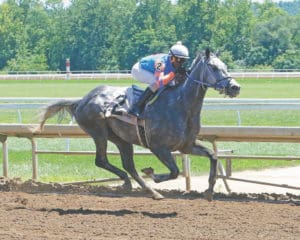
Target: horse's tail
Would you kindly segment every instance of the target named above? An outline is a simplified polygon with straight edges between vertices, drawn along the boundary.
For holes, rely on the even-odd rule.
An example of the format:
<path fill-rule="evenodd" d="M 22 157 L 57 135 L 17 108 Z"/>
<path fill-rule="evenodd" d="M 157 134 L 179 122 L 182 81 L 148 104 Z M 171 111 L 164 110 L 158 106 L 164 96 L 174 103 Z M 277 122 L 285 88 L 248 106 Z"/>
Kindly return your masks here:
<path fill-rule="evenodd" d="M 52 117 L 58 113 L 63 114 L 66 110 L 72 117 L 74 114 L 74 112 L 80 100 L 61 100 L 59 101 L 49 105 L 45 108 L 41 114 L 40 119 L 40 121 L 38 129 L 35 130 L 40 131 L 42 130 L 44 125 L 47 120 L 48 119 Z"/>

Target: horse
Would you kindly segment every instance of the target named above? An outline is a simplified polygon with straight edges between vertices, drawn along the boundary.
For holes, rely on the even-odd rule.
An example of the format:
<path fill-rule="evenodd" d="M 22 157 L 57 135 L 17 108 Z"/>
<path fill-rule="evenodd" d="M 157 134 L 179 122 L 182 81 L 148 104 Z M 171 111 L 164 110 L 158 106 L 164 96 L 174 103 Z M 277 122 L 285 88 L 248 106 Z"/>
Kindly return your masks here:
<path fill-rule="evenodd" d="M 240 91 L 240 85 L 228 74 L 226 66 L 218 57 L 207 49 L 205 52 L 197 55 L 186 74 L 184 82 L 178 86 L 164 89 L 156 100 L 146 106 L 142 115 L 144 126 L 144 136 L 147 141 L 143 144 L 137 131 L 137 126 L 114 115 L 106 115 L 107 106 L 112 104 L 116 98 L 116 92 L 120 92 L 126 95 L 126 89 L 104 85 L 99 86 L 92 90 L 85 96 L 78 100 L 61 100 L 51 104 L 44 109 L 39 125 L 41 131 L 47 119 L 63 111 L 68 111 L 75 119 L 80 127 L 93 138 L 96 148 L 95 165 L 116 174 L 124 182 L 121 187 L 127 191 L 132 191 L 132 186 L 128 173 L 140 185 L 142 189 L 152 194 L 152 199 L 160 199 L 165 198 L 146 183 L 136 170 L 133 158 L 134 154 L 133 145 L 144 145 L 168 168 L 171 173 L 163 174 L 155 174 L 152 168 L 143 170 L 157 183 L 178 178 L 179 170 L 172 156 L 172 151 L 178 151 L 183 154 L 188 154 L 208 157 L 210 160 L 209 187 L 204 193 L 207 200 L 211 201 L 213 197 L 213 189 L 216 181 L 217 167 L 217 156 L 209 149 L 195 140 L 200 129 L 200 115 L 205 94 L 208 88 L 212 88 L 230 97 L 236 97 Z M 116 145 L 119 151 L 124 171 L 108 162 L 107 149 L 108 140 Z"/>

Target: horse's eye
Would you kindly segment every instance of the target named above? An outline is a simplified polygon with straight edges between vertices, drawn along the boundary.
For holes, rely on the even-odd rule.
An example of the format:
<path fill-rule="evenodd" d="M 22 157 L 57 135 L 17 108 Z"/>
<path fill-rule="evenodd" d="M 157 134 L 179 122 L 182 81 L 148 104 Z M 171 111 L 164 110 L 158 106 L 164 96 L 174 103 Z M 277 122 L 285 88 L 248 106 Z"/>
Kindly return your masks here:
<path fill-rule="evenodd" d="M 212 71 L 217 71 L 218 69 L 215 65 L 211 65 L 211 68 L 214 70 Z"/>

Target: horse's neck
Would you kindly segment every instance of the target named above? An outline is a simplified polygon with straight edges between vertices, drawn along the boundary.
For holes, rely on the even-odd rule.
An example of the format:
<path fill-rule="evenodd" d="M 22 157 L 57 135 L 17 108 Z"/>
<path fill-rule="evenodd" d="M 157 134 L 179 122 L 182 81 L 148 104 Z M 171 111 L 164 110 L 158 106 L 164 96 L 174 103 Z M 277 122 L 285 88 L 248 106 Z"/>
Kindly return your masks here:
<path fill-rule="evenodd" d="M 201 85 L 200 81 L 204 80 L 199 78 L 201 78 L 201 70 L 198 65 L 194 67 L 187 80 L 183 86 L 183 91 L 185 102 L 184 102 L 187 108 L 192 108 L 193 110 L 192 112 L 199 114 L 201 110 L 203 102 L 204 97 L 206 92 L 206 88 Z"/>

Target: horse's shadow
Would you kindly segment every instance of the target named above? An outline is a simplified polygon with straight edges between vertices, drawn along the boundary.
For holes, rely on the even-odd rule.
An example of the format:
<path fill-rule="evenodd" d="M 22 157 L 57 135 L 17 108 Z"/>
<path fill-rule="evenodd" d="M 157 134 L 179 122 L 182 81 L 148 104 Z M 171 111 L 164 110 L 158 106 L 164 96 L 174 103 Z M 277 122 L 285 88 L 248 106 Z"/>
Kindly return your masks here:
<path fill-rule="evenodd" d="M 60 215 L 70 215 L 74 214 L 89 215 L 93 214 L 104 215 L 108 215 L 117 216 L 117 217 L 126 215 L 135 214 L 141 214 L 148 217 L 153 218 L 172 218 L 177 216 L 177 212 L 163 213 L 155 213 L 144 211 L 138 212 L 140 211 L 134 211 L 125 209 L 115 210 L 95 210 L 79 208 L 80 209 L 66 209 L 56 208 L 50 209 L 43 208 L 39 209 L 36 209 L 36 211 L 49 212 L 47 213 L 56 212 Z"/>

